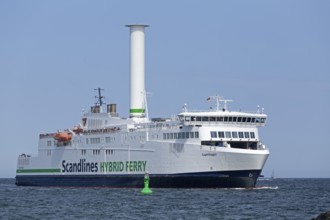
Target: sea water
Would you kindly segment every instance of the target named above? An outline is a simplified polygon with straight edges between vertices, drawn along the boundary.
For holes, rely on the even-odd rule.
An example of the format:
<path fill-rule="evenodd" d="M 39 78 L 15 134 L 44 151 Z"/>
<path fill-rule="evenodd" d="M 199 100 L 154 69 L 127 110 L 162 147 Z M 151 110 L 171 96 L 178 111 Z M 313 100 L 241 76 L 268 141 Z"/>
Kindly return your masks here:
<path fill-rule="evenodd" d="M 161 189 L 153 188 L 152 195 L 141 195 L 140 189 L 120 188 L 70 188 L 48 187 L 19 187 L 14 184 L 14 179 L 0 179 L 0 219 L 310 219 L 323 212 L 330 210 L 330 179 L 287 179 L 259 180 L 256 188 L 252 189 Z"/>

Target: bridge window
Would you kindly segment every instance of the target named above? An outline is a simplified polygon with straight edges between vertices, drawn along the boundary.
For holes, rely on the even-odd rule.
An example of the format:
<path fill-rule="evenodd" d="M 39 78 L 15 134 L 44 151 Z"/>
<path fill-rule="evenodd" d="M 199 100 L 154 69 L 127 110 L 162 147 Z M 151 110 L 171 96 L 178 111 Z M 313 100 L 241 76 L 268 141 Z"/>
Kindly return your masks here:
<path fill-rule="evenodd" d="M 240 122 L 242 122 L 242 117 L 238 117 L 237 121 Z"/>
<path fill-rule="evenodd" d="M 233 122 L 236 122 L 237 121 L 237 117 L 233 117 Z"/>
<path fill-rule="evenodd" d="M 201 117 L 199 116 L 197 116 L 196 119 L 196 121 L 201 121 Z"/>
<path fill-rule="evenodd" d="M 252 118 L 251 121 L 253 124 L 255 122 L 255 118 Z"/>
<path fill-rule="evenodd" d="M 234 138 L 238 138 L 238 133 L 236 132 L 232 132 L 232 137 Z"/>
<path fill-rule="evenodd" d="M 228 117 L 224 117 L 224 121 L 227 122 L 228 121 Z"/>
<path fill-rule="evenodd" d="M 244 117 L 242 118 L 242 122 L 246 122 L 246 119 L 248 118 Z"/>
<path fill-rule="evenodd" d="M 254 139 L 255 137 L 255 133 L 254 132 L 250 132 L 250 137 Z"/>
<path fill-rule="evenodd" d="M 209 117 L 202 117 L 202 121 L 209 121 Z"/>
<path fill-rule="evenodd" d="M 231 132 L 227 131 L 224 133 L 226 134 L 226 138 L 231 138 Z"/>
<path fill-rule="evenodd" d="M 247 122 L 251 122 L 251 118 L 247 118 Z"/>
<path fill-rule="evenodd" d="M 210 121 L 216 121 L 216 117 L 210 117 Z"/>
<path fill-rule="evenodd" d="M 233 121 L 231 116 L 230 118 L 229 116 L 229 122 L 232 122 Z"/>
<path fill-rule="evenodd" d="M 266 118 L 256 118 L 255 122 L 258 123 L 265 123 Z"/>
<path fill-rule="evenodd" d="M 190 121 L 191 119 L 191 117 L 190 116 L 186 116 L 185 119 L 185 121 Z"/>
<path fill-rule="evenodd" d="M 249 132 L 244 132 L 245 138 L 249 138 Z"/>

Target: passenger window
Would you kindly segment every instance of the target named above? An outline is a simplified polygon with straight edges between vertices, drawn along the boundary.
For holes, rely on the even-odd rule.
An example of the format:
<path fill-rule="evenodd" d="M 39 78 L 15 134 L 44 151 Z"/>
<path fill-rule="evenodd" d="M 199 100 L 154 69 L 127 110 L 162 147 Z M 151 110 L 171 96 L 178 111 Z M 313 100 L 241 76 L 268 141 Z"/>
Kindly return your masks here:
<path fill-rule="evenodd" d="M 201 117 L 197 116 L 196 119 L 196 121 L 201 121 Z"/>
<path fill-rule="evenodd" d="M 181 136 L 182 134 L 182 139 L 183 139 L 187 138 L 185 136 L 185 132 L 182 132 Z"/>
<path fill-rule="evenodd" d="M 244 132 L 238 132 L 239 138 L 244 138 L 243 133 Z"/>
<path fill-rule="evenodd" d="M 194 138 L 194 132 L 190 132 L 190 138 Z"/>
<path fill-rule="evenodd" d="M 214 131 L 209 132 L 211 133 L 211 138 L 217 138 L 217 133 L 218 132 Z"/>
<path fill-rule="evenodd" d="M 224 133 L 225 132 L 222 131 L 218 132 L 219 138 L 224 138 L 225 136 L 224 137 Z"/>

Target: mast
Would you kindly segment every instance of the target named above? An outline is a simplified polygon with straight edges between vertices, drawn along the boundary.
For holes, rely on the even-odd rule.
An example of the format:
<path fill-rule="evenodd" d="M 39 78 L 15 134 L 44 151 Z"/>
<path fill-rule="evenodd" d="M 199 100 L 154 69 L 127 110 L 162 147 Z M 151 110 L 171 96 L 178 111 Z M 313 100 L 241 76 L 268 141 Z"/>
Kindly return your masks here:
<path fill-rule="evenodd" d="M 104 103 L 102 99 L 105 99 L 105 97 L 101 95 L 101 91 L 104 91 L 104 89 L 98 88 L 93 90 L 99 91 L 98 92 L 98 96 L 95 96 L 96 100 L 97 98 L 97 103 L 96 101 L 95 106 L 102 106 Z"/>

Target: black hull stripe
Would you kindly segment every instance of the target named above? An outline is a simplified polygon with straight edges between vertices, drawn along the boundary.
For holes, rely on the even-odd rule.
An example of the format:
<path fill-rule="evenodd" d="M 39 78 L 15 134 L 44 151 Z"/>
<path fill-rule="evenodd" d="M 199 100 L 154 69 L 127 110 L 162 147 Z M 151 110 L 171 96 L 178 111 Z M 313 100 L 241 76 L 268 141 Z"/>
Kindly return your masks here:
<path fill-rule="evenodd" d="M 246 171 L 235 171 L 217 172 L 195 173 L 173 174 L 164 175 L 150 174 L 150 187 L 155 188 L 246 188 L 255 186 L 257 178 L 259 177 L 261 170 L 248 170 Z M 143 174 L 135 175 L 136 174 L 127 175 L 103 175 L 100 174 L 96 175 L 16 175 L 16 185 L 21 186 L 38 186 L 73 187 L 132 187 L 143 188 Z"/>

